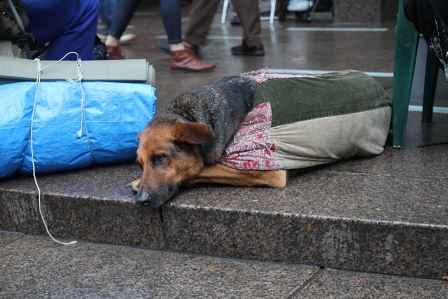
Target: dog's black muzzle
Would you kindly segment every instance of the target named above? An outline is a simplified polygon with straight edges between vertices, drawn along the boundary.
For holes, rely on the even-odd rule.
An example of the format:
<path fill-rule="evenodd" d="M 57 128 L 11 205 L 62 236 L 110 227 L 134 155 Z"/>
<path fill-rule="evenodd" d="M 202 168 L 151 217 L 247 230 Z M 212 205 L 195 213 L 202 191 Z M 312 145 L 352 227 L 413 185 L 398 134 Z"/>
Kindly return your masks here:
<path fill-rule="evenodd" d="M 136 198 L 136 203 L 140 205 L 148 205 L 151 199 L 151 198 L 150 194 L 146 191 L 145 190 L 141 190 L 137 193 Z"/>
<path fill-rule="evenodd" d="M 162 187 L 152 194 L 150 194 L 145 188 L 141 188 L 138 192 L 136 196 L 136 203 L 143 206 L 148 206 L 154 208 L 160 207 L 161 206 L 170 199 L 176 194 L 178 190 L 178 184 L 174 184 L 169 187 L 170 188 Z"/>

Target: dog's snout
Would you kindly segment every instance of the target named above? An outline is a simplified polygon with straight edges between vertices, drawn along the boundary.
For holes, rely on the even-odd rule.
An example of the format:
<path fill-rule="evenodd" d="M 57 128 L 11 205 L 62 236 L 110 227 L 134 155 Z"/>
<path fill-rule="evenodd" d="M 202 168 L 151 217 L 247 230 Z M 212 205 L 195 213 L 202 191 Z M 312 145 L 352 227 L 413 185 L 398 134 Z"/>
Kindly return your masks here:
<path fill-rule="evenodd" d="M 141 190 L 136 196 L 136 203 L 141 205 L 145 205 L 146 204 L 150 201 L 151 197 L 149 193 L 145 190 Z"/>

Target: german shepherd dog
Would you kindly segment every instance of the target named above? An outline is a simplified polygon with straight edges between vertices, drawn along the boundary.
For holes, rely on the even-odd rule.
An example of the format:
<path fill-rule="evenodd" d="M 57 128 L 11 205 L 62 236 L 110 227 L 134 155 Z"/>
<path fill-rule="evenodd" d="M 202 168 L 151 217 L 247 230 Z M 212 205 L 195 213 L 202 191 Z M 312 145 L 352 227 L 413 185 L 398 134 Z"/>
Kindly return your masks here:
<path fill-rule="evenodd" d="M 237 76 L 226 77 L 211 85 L 201 87 L 181 94 L 164 110 L 158 111 L 148 124 L 142 133 L 138 134 L 139 144 L 137 152 L 137 160 L 143 171 L 141 178 L 131 183 L 132 189 L 137 192 L 136 199 L 137 204 L 147 205 L 151 207 L 159 207 L 175 195 L 181 185 L 191 185 L 199 183 L 214 183 L 244 186 L 266 186 L 280 188 L 286 186 L 286 170 L 258 171 L 233 169 L 218 163 L 228 142 L 232 139 L 240 124 L 253 107 L 253 101 L 257 84 L 255 80 L 246 75 L 242 74 Z"/>

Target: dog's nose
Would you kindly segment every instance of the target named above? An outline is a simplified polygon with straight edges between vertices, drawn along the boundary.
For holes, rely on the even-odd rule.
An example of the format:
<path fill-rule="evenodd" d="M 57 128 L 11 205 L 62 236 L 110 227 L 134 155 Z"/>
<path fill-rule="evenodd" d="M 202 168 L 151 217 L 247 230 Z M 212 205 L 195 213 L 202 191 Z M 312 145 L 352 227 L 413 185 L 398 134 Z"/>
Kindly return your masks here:
<path fill-rule="evenodd" d="M 136 196 L 136 203 L 141 205 L 145 205 L 146 204 L 150 201 L 151 197 L 147 191 L 143 190 L 141 190 Z"/>

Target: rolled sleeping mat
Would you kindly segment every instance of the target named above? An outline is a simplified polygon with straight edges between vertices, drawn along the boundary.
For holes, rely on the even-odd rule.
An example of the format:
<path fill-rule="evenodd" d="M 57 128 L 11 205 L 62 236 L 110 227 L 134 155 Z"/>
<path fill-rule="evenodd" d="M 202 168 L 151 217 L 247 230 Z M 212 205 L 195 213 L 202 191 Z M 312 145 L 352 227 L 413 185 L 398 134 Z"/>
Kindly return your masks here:
<path fill-rule="evenodd" d="M 82 61 L 82 65 L 83 81 L 100 81 L 115 82 L 138 83 L 147 84 L 155 86 L 155 69 L 144 59 L 128 59 L 124 60 L 90 60 Z M 3 84 L 26 81 L 36 81 L 37 77 L 37 61 L 27 59 L 11 57 L 4 57 L 0 56 L 0 84 Z M 40 63 L 42 71 L 40 81 L 46 81 L 65 80 L 66 78 L 77 79 L 78 75 L 74 61 L 59 61 L 41 60 Z M 50 65 L 52 67 L 45 68 Z"/>

